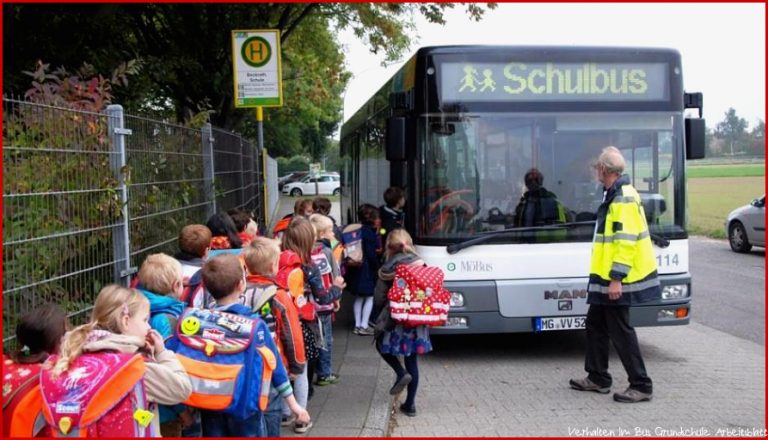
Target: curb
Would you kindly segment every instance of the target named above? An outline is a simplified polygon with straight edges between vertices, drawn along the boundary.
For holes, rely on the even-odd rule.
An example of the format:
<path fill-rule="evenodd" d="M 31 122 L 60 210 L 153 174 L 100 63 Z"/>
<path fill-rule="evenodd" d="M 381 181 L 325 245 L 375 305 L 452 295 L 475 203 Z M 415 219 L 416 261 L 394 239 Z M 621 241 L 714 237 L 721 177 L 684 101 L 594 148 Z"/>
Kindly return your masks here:
<path fill-rule="evenodd" d="M 393 401 L 394 397 L 389 394 L 390 383 L 389 375 L 385 373 L 388 367 L 382 359 L 378 366 L 377 375 L 377 381 L 372 400 L 360 437 L 387 437 L 389 425 L 392 413 Z"/>

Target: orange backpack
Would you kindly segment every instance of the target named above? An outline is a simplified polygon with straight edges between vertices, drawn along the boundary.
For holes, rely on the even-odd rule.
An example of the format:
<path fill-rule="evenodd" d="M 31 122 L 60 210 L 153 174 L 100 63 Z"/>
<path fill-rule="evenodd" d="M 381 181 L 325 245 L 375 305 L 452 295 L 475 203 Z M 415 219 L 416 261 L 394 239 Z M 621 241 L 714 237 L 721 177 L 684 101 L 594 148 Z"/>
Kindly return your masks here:
<path fill-rule="evenodd" d="M 50 436 L 42 411 L 43 402 L 39 384 L 39 375 L 41 368 L 41 364 L 18 364 L 3 355 L 3 437 L 23 437 Z"/>

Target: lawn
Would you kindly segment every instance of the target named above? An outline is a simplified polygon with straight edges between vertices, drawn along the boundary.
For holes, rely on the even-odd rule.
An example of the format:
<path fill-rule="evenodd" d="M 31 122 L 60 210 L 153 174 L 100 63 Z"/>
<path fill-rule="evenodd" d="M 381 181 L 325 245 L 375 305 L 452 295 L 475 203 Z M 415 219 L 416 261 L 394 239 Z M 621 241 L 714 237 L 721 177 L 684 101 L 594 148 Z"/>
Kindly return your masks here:
<path fill-rule="evenodd" d="M 728 214 L 735 208 L 748 204 L 751 200 L 760 196 L 765 193 L 765 178 L 761 176 L 741 177 L 710 177 L 688 178 L 689 231 L 693 234 L 721 238 L 725 238 L 724 221 Z"/>
<path fill-rule="evenodd" d="M 707 165 L 689 166 L 687 170 L 687 176 L 690 178 L 717 177 L 744 177 L 765 176 L 765 164 L 735 164 L 733 165 Z"/>

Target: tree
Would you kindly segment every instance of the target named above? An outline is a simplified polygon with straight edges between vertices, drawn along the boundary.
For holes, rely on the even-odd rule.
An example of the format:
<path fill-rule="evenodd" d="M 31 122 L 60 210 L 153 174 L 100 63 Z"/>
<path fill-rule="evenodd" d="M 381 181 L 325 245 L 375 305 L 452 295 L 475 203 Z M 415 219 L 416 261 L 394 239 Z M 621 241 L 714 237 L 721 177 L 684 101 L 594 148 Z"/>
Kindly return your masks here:
<path fill-rule="evenodd" d="M 765 156 L 765 123 L 763 119 L 759 119 L 757 124 L 752 130 L 749 135 L 749 153 L 753 155 L 760 156 Z"/>
<path fill-rule="evenodd" d="M 120 102 L 128 112 L 164 114 L 181 122 L 203 111 L 209 111 L 211 121 L 215 126 L 251 135 L 256 130 L 253 110 L 234 108 L 231 60 L 231 29 L 279 28 L 284 60 L 284 108 L 268 111 L 269 124 L 265 124 L 265 139 L 274 153 L 289 155 L 303 149 L 301 134 L 304 129 L 318 129 L 321 134 L 341 119 L 341 95 L 350 76 L 344 69 L 344 56 L 335 37 L 336 30 L 349 28 L 376 53 L 384 52 L 384 62 L 398 59 L 410 45 L 414 14 L 421 14 L 434 23 L 444 23 L 443 12 L 456 4 L 382 3 L 246 3 L 150 4 L 116 3 L 110 4 L 3 4 L 5 39 L 15 43 L 4 48 L 4 93 L 28 89 L 27 79 L 19 75 L 22 70 L 31 70 L 38 59 L 55 66 L 80 66 L 86 60 L 99 72 L 107 72 L 127 60 L 141 60 L 143 67 L 128 90 L 115 92 L 115 102 Z M 480 20 L 486 8 L 492 9 L 496 4 L 468 4 L 465 9 L 471 18 Z"/>
<path fill-rule="evenodd" d="M 737 116 L 735 109 L 731 108 L 725 113 L 725 119 L 721 122 L 717 124 L 716 135 L 727 140 L 730 147 L 730 153 L 732 157 L 734 154 L 734 144 L 744 138 L 748 124 L 746 120 Z"/>

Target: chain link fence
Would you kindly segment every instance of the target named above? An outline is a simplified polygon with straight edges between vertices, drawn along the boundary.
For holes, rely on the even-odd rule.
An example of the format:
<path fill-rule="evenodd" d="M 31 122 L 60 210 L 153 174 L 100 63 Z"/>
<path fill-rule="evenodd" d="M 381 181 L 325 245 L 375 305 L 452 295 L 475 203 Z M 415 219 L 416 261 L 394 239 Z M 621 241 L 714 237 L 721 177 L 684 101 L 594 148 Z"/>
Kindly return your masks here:
<path fill-rule="evenodd" d="M 251 212 L 263 228 L 269 218 L 265 182 L 264 164 L 276 162 L 240 136 L 207 126 L 196 129 L 140 117 L 123 115 L 121 106 L 110 106 L 105 113 L 88 113 L 3 98 L 3 344 L 6 349 L 13 343 L 17 318 L 26 311 L 47 302 L 57 302 L 67 311 L 74 325 L 88 320 L 95 296 L 104 285 L 115 282 L 126 284 L 148 254 L 160 252 L 175 254 L 179 230 L 189 223 L 205 223 L 210 214 L 238 207 Z M 266 186 L 277 188 L 275 176 Z"/>

